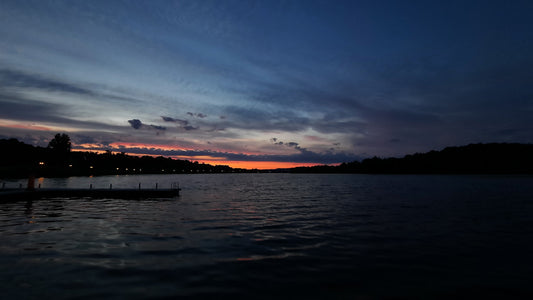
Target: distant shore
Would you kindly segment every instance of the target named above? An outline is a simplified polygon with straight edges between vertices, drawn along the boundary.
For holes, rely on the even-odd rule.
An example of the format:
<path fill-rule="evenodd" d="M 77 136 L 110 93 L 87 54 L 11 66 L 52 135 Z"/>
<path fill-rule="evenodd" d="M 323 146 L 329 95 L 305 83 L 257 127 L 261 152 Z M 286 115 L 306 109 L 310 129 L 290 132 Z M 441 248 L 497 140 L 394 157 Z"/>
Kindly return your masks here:
<path fill-rule="evenodd" d="M 223 165 L 213 165 L 183 160 L 178 160 L 166 157 L 139 156 L 130 156 L 123 152 L 115 153 L 109 151 L 100 154 L 92 152 L 64 152 L 59 154 L 49 148 L 37 147 L 23 143 L 15 139 L 0 139 L 0 148 L 3 154 L 0 158 L 0 178 L 55 177 L 144 174 L 193 174 L 271 172 L 284 173 L 347 173 L 370 174 L 533 174 L 533 144 L 503 143 L 477 144 L 455 147 L 448 147 L 440 151 L 432 151 L 425 153 L 417 153 L 399 158 L 383 158 L 375 157 L 353 162 L 345 162 L 335 166 L 322 165 L 310 167 L 299 167 L 287 169 L 266 170 L 248 169 L 238 169 Z"/>

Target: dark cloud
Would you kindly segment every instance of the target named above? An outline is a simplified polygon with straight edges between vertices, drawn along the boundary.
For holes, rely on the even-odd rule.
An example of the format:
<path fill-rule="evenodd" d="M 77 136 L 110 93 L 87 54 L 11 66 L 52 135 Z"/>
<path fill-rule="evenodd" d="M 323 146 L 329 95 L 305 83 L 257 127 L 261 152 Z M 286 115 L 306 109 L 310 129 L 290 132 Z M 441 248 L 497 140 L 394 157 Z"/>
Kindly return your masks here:
<path fill-rule="evenodd" d="M 132 128 L 136 129 L 136 130 L 141 128 L 143 124 L 142 123 L 140 120 L 136 119 L 131 119 L 133 120 L 128 120 L 128 121 L 130 124 Z"/>
<path fill-rule="evenodd" d="M 298 147 L 298 143 L 294 142 L 289 142 L 285 143 L 285 144 L 290 147 L 296 147 L 294 148 Z"/>
<path fill-rule="evenodd" d="M 57 92 L 64 92 L 76 94 L 94 96 L 95 94 L 91 90 L 71 84 L 47 78 L 39 75 L 26 73 L 9 69 L 0 69 L 0 80 L 4 87 L 33 88 Z"/>
<path fill-rule="evenodd" d="M 283 142 L 282 141 L 278 141 L 278 139 L 276 138 L 271 138 L 271 139 L 270 141 L 274 144 L 279 145 L 283 145 Z"/>
<path fill-rule="evenodd" d="M 153 128 L 159 130 L 166 130 L 167 128 L 162 126 L 154 125 L 149 125 Z"/>
<path fill-rule="evenodd" d="M 143 124 L 140 120 L 136 119 L 128 120 L 129 124 L 130 122 L 131 127 L 137 130 L 143 128 L 143 127 L 152 128 L 158 130 L 162 130 L 162 131 L 166 130 L 166 127 L 161 126 L 157 125 L 150 124 L 150 125 Z"/>
<path fill-rule="evenodd" d="M 197 128 L 199 127 L 189 126 L 185 126 L 181 127 L 188 131 L 195 130 L 199 129 Z"/>
<path fill-rule="evenodd" d="M 162 116 L 160 117 L 166 122 L 176 122 L 176 119 L 170 117 Z"/>
<path fill-rule="evenodd" d="M 188 126 L 189 122 L 186 120 L 178 119 L 169 117 L 161 116 L 162 119 L 166 122 L 170 122 L 175 123 L 184 128 L 186 127 L 190 127 Z"/>
<path fill-rule="evenodd" d="M 197 113 L 187 112 L 187 115 L 189 115 L 193 117 L 201 118 L 205 118 L 208 116 L 202 113 Z"/>
<path fill-rule="evenodd" d="M 335 148 L 330 148 L 329 152 L 323 153 L 317 153 L 309 150 L 300 146 L 299 143 L 293 142 L 286 142 L 280 141 L 276 138 L 272 138 L 271 140 L 274 144 L 284 146 L 297 150 L 301 153 L 295 156 L 301 157 L 305 157 L 307 159 L 317 159 L 317 162 L 324 163 L 332 163 L 334 162 L 325 162 L 323 155 L 330 155 L 332 159 L 335 157 L 345 156 L 347 157 L 351 156 L 343 153 L 335 153 Z M 340 160 L 336 162 L 341 162 Z M 295 155 L 290 155 L 293 156 Z"/>
<path fill-rule="evenodd" d="M 285 142 L 281 141 L 276 138 L 271 138 L 271 142 L 276 145 L 283 145 L 287 147 L 293 148 L 299 150 L 303 149 L 306 150 L 303 148 L 299 147 L 299 144 L 295 142 Z"/>

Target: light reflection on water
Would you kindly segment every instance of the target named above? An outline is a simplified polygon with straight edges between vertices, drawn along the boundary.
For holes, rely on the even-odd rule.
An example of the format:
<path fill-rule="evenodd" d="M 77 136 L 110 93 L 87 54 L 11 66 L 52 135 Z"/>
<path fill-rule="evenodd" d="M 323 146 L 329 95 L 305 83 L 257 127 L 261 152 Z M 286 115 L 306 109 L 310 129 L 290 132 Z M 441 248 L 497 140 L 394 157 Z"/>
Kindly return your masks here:
<path fill-rule="evenodd" d="M 109 176 L 86 178 L 40 179 L 42 187 L 84 188 L 91 184 L 95 187 L 135 188 L 139 185 L 165 187 L 178 180 L 182 188 L 181 197 L 174 199 L 124 200 L 118 199 L 56 199 L 3 203 L 0 212 L 0 264 L 1 268 L 0 288 L 8 298 L 126 297 L 131 298 L 162 297 L 204 297 L 215 296 L 325 298 L 440 297 L 444 298 L 486 295 L 531 295 L 530 279 L 533 263 L 530 253 L 533 249 L 532 177 L 448 176 L 296 175 L 292 174 L 214 174 L 210 175 L 177 175 Z"/>

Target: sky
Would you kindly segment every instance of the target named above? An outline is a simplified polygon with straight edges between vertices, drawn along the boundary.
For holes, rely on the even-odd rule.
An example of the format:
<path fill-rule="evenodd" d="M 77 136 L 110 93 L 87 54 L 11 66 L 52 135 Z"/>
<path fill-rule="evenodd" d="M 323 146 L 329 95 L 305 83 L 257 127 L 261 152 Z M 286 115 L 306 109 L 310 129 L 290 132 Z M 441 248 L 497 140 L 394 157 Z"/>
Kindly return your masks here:
<path fill-rule="evenodd" d="M 74 150 L 125 152 L 134 155 L 157 155 L 236 167 L 265 169 L 349 162 L 375 156 L 395 157 L 473 143 L 506 142 L 532 143 L 533 137 L 533 1 L 355 1 L 277 1 L 273 0 L 159 1 L 50 1 L 2 0 L 0 6 L 0 138 L 15 138 L 33 145 L 46 146 L 56 133 L 67 133 L 71 138 Z"/>

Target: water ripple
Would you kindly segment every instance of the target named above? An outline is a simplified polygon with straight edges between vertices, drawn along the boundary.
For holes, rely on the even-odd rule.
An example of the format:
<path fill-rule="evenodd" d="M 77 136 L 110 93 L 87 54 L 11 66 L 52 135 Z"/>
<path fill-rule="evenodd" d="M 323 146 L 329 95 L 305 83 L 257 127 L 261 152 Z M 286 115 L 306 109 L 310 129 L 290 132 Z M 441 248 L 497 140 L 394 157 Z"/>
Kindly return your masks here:
<path fill-rule="evenodd" d="M 212 297 L 299 298 L 445 298 L 471 288 L 485 296 L 481 289 L 502 288 L 514 295 L 532 295 L 533 291 L 528 283 L 533 270 L 532 243 L 533 185 L 529 177 L 419 176 L 312 175 L 276 174 L 178 175 L 183 190 L 181 197 L 170 200 L 131 201 L 118 199 L 56 199 L 3 203 L 0 209 L 0 264 L 2 268 L 0 288 L 7 298 L 159 298 L 208 298 Z M 60 187 L 83 187 L 89 183 L 98 186 L 135 187 L 139 181 L 159 182 L 161 186 L 177 181 L 175 176 L 153 176 L 78 178 L 43 180 L 42 185 L 54 184 Z"/>

